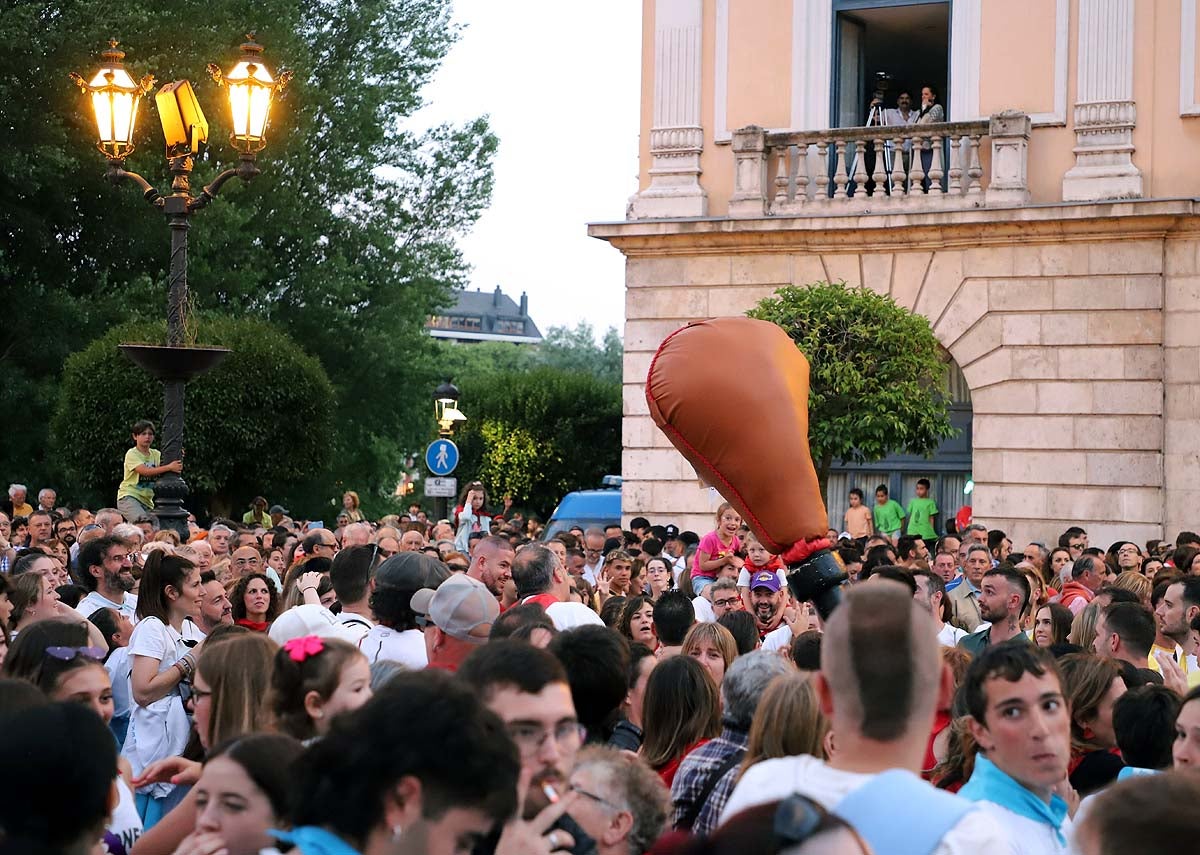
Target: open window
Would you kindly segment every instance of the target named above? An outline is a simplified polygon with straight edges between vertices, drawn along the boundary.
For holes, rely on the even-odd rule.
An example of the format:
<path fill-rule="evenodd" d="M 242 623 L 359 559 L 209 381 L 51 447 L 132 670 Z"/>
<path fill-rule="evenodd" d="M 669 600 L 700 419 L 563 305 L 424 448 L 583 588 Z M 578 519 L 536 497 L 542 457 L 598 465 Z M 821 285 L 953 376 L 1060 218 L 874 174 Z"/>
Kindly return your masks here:
<path fill-rule="evenodd" d="M 902 90 L 911 94 L 913 108 L 919 110 L 921 105 L 921 87 L 928 85 L 934 87 L 948 117 L 950 0 L 835 0 L 834 55 L 831 127 L 857 127 L 867 124 L 869 105 L 875 92 L 882 88 L 884 107 L 895 109 L 897 97 Z"/>

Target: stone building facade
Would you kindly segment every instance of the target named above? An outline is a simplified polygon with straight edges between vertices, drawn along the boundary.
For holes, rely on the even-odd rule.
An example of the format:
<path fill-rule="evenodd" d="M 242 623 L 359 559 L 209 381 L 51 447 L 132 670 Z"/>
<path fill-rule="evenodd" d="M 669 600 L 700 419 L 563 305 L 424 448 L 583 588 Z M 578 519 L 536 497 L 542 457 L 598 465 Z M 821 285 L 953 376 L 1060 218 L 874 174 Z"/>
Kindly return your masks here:
<path fill-rule="evenodd" d="M 1051 540 L 1069 524 L 1081 523 L 1099 546 L 1121 536 L 1145 541 L 1195 527 L 1200 498 L 1200 243 L 1200 178 L 1183 148 L 1200 139 L 1195 93 L 1196 4 L 1190 0 L 956 0 L 945 10 L 954 38 L 947 52 L 952 89 L 947 123 L 904 128 L 831 127 L 838 72 L 827 55 L 846 14 L 903 5 L 883 0 L 645 0 L 642 185 L 623 220 L 589 227 L 627 256 L 622 512 L 709 530 L 715 498 L 651 423 L 642 388 L 651 356 L 667 333 L 696 318 L 740 314 L 782 285 L 838 280 L 879 291 L 926 317 L 970 387 L 975 518 L 1020 540 Z M 764 65 L 789 71 L 778 91 L 741 89 Z M 1004 40 L 1022 47 L 1029 68 L 1014 70 Z"/>

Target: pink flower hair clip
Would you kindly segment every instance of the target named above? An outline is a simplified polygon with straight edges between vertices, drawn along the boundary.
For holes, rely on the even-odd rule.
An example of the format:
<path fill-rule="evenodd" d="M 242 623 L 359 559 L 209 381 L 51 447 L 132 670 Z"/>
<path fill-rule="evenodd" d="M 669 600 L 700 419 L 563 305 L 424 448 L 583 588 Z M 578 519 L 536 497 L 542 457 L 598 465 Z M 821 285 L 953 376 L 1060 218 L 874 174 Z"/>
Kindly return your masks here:
<path fill-rule="evenodd" d="M 289 655 L 292 660 L 298 663 L 302 663 L 309 657 L 321 653 L 324 649 L 324 642 L 320 637 L 312 635 L 292 639 L 284 644 L 284 649 Z"/>

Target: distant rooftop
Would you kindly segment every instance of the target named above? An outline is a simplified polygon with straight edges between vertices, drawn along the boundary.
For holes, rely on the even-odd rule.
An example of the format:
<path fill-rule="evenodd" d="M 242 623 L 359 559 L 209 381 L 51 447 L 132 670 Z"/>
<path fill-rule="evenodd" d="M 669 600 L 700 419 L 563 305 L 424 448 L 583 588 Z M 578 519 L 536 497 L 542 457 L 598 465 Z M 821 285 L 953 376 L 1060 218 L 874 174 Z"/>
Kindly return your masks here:
<path fill-rule="evenodd" d="M 458 291 L 456 304 L 429 319 L 426 326 L 430 336 L 466 342 L 485 341 L 507 341 L 517 343 L 541 343 L 543 337 L 533 320 L 528 316 L 528 297 L 523 291 L 518 304 L 497 286 L 493 292 L 487 294 L 478 289 Z"/>

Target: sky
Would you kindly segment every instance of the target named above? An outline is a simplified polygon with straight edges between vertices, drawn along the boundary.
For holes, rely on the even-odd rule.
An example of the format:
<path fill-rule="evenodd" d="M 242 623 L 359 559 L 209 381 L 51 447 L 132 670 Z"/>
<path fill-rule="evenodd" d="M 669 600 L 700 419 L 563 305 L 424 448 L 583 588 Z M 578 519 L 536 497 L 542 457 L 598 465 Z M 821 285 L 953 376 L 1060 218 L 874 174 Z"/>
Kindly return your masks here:
<path fill-rule="evenodd" d="M 543 333 L 551 326 L 575 326 L 580 320 L 591 323 L 599 337 L 609 325 L 624 331 L 624 257 L 606 242 L 587 237 L 587 222 L 623 220 L 626 202 L 637 189 L 638 124 L 640 88 L 641 0 L 609 0 L 603 3 L 580 3 L 564 0 L 454 0 L 455 20 L 463 26 L 462 34 L 424 95 L 427 103 L 414 120 L 427 125 L 463 121 L 486 113 L 500 142 L 496 161 L 493 203 L 461 245 L 472 270 L 470 287 L 490 292 L 497 285 L 514 300 L 527 291 L 530 314 Z"/>

